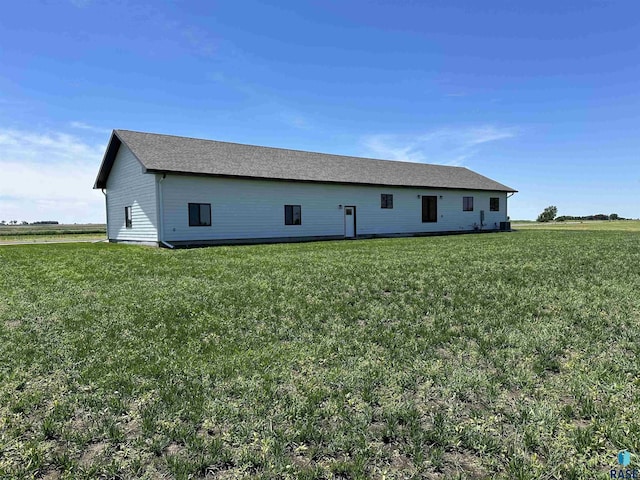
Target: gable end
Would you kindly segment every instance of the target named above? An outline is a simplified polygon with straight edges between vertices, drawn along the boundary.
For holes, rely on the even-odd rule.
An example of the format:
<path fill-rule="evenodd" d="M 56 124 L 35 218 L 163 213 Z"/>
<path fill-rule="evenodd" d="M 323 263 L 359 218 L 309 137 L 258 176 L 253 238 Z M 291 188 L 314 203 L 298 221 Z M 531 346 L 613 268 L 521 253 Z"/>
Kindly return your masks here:
<path fill-rule="evenodd" d="M 102 189 L 106 188 L 109 175 L 112 169 L 119 150 L 121 145 L 126 143 L 121 139 L 116 130 L 113 130 L 106 150 L 97 176 L 94 184 L 93 189 Z M 140 164 L 146 173 L 146 169 L 144 165 L 130 148 L 132 154 Z"/>

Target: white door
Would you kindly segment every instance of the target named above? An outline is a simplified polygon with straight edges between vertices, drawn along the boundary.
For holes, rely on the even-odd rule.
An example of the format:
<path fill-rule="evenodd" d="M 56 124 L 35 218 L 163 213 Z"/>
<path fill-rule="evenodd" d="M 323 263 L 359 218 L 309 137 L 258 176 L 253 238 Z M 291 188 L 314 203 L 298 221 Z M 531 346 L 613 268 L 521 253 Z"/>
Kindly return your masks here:
<path fill-rule="evenodd" d="M 344 206 L 345 230 L 345 238 L 355 238 L 356 234 L 356 206 Z"/>

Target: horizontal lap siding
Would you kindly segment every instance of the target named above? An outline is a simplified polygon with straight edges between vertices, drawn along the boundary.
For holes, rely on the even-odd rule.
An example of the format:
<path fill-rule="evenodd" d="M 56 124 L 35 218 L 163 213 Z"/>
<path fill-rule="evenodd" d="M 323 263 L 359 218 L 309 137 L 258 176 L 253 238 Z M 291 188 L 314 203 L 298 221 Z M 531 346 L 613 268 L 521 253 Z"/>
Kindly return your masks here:
<path fill-rule="evenodd" d="M 303 183 L 169 175 L 162 183 L 165 225 L 164 236 L 167 241 L 211 240 L 344 235 L 344 211 L 339 205 L 356 205 L 358 235 L 428 233 L 426 232 L 474 230 L 474 223 L 480 224 L 480 209 L 485 211 L 485 229 L 497 228 L 500 222 L 506 220 L 506 195 L 502 192 L 439 190 Z M 211 203 L 212 225 L 193 227 L 188 225 L 188 203 Z M 422 223 L 422 203 L 418 195 L 437 195 L 438 199 L 438 221 L 434 223 Z M 302 225 L 284 225 L 284 205 L 302 205 Z M 394 209 L 380 209 L 380 197 L 382 193 L 393 194 Z M 462 196 L 474 196 L 474 212 L 462 212 Z M 500 212 L 489 212 L 489 197 L 500 197 Z"/>
<path fill-rule="evenodd" d="M 107 207 L 108 237 L 112 240 L 122 240 L 158 242 L 157 225 L 156 177 L 152 174 L 145 174 L 141 165 L 126 145 L 122 144 L 117 154 L 107 182 Z M 125 206 L 132 206 L 132 228 L 125 228 Z"/>
<path fill-rule="evenodd" d="M 334 209 L 329 209 L 327 196 L 331 194 L 320 186 L 277 182 L 179 176 L 167 176 L 162 185 L 165 224 L 164 235 L 166 240 L 244 239 L 251 238 L 336 235 L 342 235 L 342 224 L 337 225 L 335 220 L 341 218 L 336 204 Z M 212 227 L 188 227 L 188 203 L 211 203 Z M 284 204 L 302 206 L 302 225 L 284 225 Z M 312 192 L 308 187 L 315 187 Z"/>

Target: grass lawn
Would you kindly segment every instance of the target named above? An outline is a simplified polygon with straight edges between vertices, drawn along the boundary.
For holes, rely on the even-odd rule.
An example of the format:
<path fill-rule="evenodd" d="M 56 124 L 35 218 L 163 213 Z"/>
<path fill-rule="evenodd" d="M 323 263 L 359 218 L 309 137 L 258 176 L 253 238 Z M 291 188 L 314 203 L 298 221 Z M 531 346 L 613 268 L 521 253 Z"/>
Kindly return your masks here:
<path fill-rule="evenodd" d="M 105 233 L 84 233 L 80 234 L 62 234 L 58 235 L 54 234 L 48 235 L 16 235 L 4 236 L 0 235 L 0 245 L 12 244 L 35 243 L 77 242 L 84 241 L 97 241 L 106 239 Z"/>
<path fill-rule="evenodd" d="M 620 449 L 640 453 L 640 227 L 635 230 L 565 230 L 533 229 L 497 234 L 214 248 L 175 251 L 111 244 L 0 246 L 0 477 L 17 478 L 172 478 L 443 478 L 566 479 L 609 478 Z"/>

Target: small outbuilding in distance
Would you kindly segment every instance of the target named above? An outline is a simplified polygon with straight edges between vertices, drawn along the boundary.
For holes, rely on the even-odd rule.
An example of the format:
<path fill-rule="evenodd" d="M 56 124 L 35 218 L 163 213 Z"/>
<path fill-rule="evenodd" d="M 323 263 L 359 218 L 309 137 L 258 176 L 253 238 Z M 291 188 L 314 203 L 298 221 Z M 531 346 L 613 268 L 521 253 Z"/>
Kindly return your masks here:
<path fill-rule="evenodd" d="M 507 198 L 514 189 L 462 167 L 362 158 L 122 130 L 113 130 L 94 187 L 106 193 L 107 237 L 111 242 L 131 242 L 172 247 L 179 246 L 404 236 L 508 229 Z"/>

